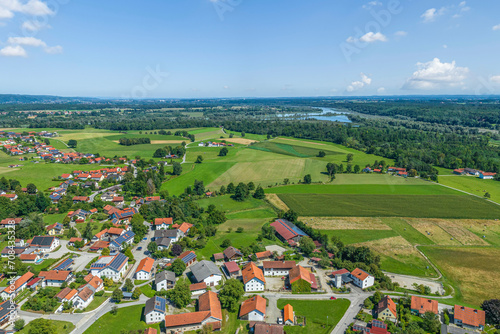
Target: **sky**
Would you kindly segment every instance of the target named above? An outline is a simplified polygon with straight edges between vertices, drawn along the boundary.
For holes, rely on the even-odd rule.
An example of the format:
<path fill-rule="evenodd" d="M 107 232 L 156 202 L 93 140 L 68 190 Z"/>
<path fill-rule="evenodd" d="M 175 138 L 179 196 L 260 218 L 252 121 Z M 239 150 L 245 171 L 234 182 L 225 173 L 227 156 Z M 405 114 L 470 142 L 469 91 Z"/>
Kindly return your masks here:
<path fill-rule="evenodd" d="M 469 1 L 427 0 L 165 0 L 120 1 L 71 0 L 0 0 L 0 94 L 47 94 L 52 95 L 127 98 L 288 97 L 315 96 L 429 95 L 440 94 L 500 94 L 500 2 L 496 0 Z"/>

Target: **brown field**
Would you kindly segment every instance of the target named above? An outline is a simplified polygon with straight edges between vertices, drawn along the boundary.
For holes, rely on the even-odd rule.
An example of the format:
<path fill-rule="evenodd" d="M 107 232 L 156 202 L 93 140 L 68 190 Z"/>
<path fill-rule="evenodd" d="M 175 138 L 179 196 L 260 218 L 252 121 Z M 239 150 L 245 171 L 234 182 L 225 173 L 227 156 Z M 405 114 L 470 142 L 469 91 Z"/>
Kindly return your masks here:
<path fill-rule="evenodd" d="M 305 143 L 317 145 L 327 145 L 323 143 L 319 143 L 307 141 L 298 140 L 286 138 L 278 137 L 277 139 L 289 141 L 300 143 Z"/>
<path fill-rule="evenodd" d="M 318 229 L 329 230 L 390 230 L 391 228 L 382 222 L 381 218 L 359 217 L 339 217 L 335 218 L 329 217 L 299 217 L 299 220 L 314 228 Z"/>
<path fill-rule="evenodd" d="M 229 142 L 239 144 L 248 145 L 255 142 L 259 142 L 257 140 L 253 140 L 244 138 L 225 138 L 226 142 Z"/>
<path fill-rule="evenodd" d="M 409 257 L 418 257 L 424 259 L 421 255 L 412 244 L 410 244 L 407 240 L 400 236 L 382 239 L 356 244 L 358 246 L 366 246 L 378 253 L 387 256 L 394 258 Z"/>
<path fill-rule="evenodd" d="M 12 168 L 4 167 L 0 167 L 0 174 L 3 174 L 14 171 L 19 168 Z"/>
<path fill-rule="evenodd" d="M 179 144 L 183 142 L 182 140 L 151 140 L 151 144 Z M 114 143 L 119 143 L 119 141 L 117 140 L 113 140 Z"/>
<path fill-rule="evenodd" d="M 443 229 L 432 221 L 432 219 L 405 219 L 407 222 L 421 233 L 438 245 L 461 245 L 459 241 L 457 240 Z"/>
<path fill-rule="evenodd" d="M 289 210 L 288 206 L 279 198 L 277 194 L 266 194 L 266 198 L 269 202 L 272 205 L 280 210 L 287 211 Z"/>
<path fill-rule="evenodd" d="M 457 240 L 464 245 L 483 245 L 485 246 L 489 244 L 481 238 L 476 235 L 459 224 L 453 221 L 447 220 L 436 219 L 435 222 L 437 224 Z"/>

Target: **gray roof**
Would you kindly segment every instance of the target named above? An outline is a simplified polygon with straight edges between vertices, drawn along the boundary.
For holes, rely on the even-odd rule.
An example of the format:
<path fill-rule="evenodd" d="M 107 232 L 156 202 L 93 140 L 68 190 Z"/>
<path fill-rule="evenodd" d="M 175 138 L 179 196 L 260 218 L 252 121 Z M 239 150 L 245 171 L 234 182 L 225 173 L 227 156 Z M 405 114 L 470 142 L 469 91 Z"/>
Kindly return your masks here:
<path fill-rule="evenodd" d="M 465 334 L 470 333 L 470 330 L 468 330 L 461 328 L 449 325 L 442 324 L 441 327 L 441 334 Z"/>
<path fill-rule="evenodd" d="M 166 301 L 163 297 L 155 296 L 146 301 L 145 306 L 144 313 L 145 315 L 150 313 L 153 311 L 162 312 L 160 313 L 165 313 L 166 309 Z"/>
<path fill-rule="evenodd" d="M 160 246 L 168 248 L 170 247 L 170 243 L 172 242 L 172 239 L 168 238 L 160 238 L 155 241 L 158 247 L 159 246 Z"/>
<path fill-rule="evenodd" d="M 160 230 L 156 230 L 154 234 L 154 238 L 156 239 L 163 238 L 177 238 L 178 236 L 179 231 L 176 229 L 168 229 L 166 230 L 164 229 Z"/>
<path fill-rule="evenodd" d="M 175 282 L 176 280 L 175 275 L 176 274 L 170 271 L 163 271 L 161 272 L 156 274 L 155 279 L 155 284 L 157 284 L 165 280 L 166 280 L 169 282 Z"/>
<path fill-rule="evenodd" d="M 205 260 L 203 260 L 191 266 L 191 270 L 197 282 L 201 282 L 212 275 L 221 275 L 221 273 L 219 269 L 213 262 Z"/>

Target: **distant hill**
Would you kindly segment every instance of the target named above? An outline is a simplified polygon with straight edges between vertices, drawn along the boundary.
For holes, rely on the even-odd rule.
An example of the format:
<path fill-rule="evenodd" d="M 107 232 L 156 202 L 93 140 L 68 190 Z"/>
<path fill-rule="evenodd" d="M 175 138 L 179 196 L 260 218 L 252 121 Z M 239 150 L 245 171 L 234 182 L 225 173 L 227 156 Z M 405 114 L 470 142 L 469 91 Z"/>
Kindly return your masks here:
<path fill-rule="evenodd" d="M 95 98 L 75 97 L 65 97 L 46 95 L 32 95 L 10 94 L 0 94 L 0 104 L 20 104 L 43 103 L 57 103 L 80 102 L 86 102 L 97 101 L 100 100 Z"/>

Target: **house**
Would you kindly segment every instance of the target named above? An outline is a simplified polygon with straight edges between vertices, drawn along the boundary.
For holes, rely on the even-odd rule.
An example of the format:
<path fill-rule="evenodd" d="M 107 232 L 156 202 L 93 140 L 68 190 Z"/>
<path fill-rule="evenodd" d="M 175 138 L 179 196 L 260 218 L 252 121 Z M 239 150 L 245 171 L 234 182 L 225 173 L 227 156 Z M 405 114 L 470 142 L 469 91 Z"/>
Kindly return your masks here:
<path fill-rule="evenodd" d="M 411 312 L 416 315 L 422 315 L 426 313 L 427 312 L 431 312 L 435 314 L 438 314 L 438 301 L 420 297 L 412 296 L 411 299 Z"/>
<path fill-rule="evenodd" d="M 47 252 L 50 252 L 56 249 L 59 245 L 59 239 L 53 236 L 38 236 L 34 237 L 30 244 L 30 247 L 37 248 L 41 249 Z"/>
<path fill-rule="evenodd" d="M 353 284 L 363 289 L 370 287 L 374 285 L 374 277 L 363 270 L 358 268 L 357 268 L 351 272 L 351 277 L 353 280 Z"/>
<path fill-rule="evenodd" d="M 166 301 L 163 297 L 155 296 L 146 301 L 144 312 L 144 316 L 146 324 L 158 323 L 163 321 L 165 317 L 166 309 Z"/>
<path fill-rule="evenodd" d="M 92 245 L 89 250 L 93 252 L 96 252 L 104 249 L 109 247 L 109 242 L 103 240 L 99 240 Z"/>
<path fill-rule="evenodd" d="M 265 321 L 266 311 L 266 299 L 258 295 L 246 300 L 242 302 L 240 310 L 239 316 L 241 320 L 252 321 Z"/>
<path fill-rule="evenodd" d="M 74 276 L 71 271 L 67 270 L 51 270 L 49 271 L 41 271 L 38 276 L 38 277 L 42 277 L 44 279 L 43 286 L 54 287 L 61 287 L 65 282 L 69 283 L 73 280 Z"/>
<path fill-rule="evenodd" d="M 17 311 L 18 305 L 16 304 L 11 300 L 9 299 L 0 303 L 0 326 L 2 326 L 10 321 L 11 321 L 11 317 L 12 313 L 17 314 Z M 10 333 L 7 331 L 5 331 L 5 333 Z"/>
<path fill-rule="evenodd" d="M 1 197 L 3 197 L 7 198 L 12 201 L 16 200 L 18 198 L 17 194 L 13 193 L 15 194 L 0 194 Z"/>
<path fill-rule="evenodd" d="M 85 285 L 88 287 L 95 292 L 96 292 L 100 291 L 104 289 L 104 283 L 102 279 L 96 276 L 91 275 L 93 274 L 89 274 L 83 278 L 87 284 Z"/>
<path fill-rule="evenodd" d="M 350 283 L 354 280 L 351 277 L 351 273 L 346 269 L 341 269 L 331 273 L 330 275 L 332 278 L 333 284 L 336 288 L 340 288 L 345 284 Z"/>
<path fill-rule="evenodd" d="M 376 308 L 376 312 L 377 318 L 384 321 L 388 320 L 393 322 L 397 322 L 397 310 L 396 305 L 392 299 L 388 296 L 384 296 L 378 304 Z"/>
<path fill-rule="evenodd" d="M 288 276 L 291 269 L 295 267 L 296 267 L 296 265 L 295 261 L 265 261 L 261 264 L 263 265 L 264 276 Z"/>
<path fill-rule="evenodd" d="M 244 256 L 243 255 L 240 250 L 234 247 L 230 246 L 223 251 L 224 257 L 226 261 L 230 261 L 240 259 Z"/>
<path fill-rule="evenodd" d="M 213 257 L 214 262 L 224 261 L 224 253 L 215 253 L 214 252 Z"/>
<path fill-rule="evenodd" d="M 127 231 L 115 239 L 110 242 L 109 245 L 110 250 L 122 250 L 128 245 L 129 245 L 133 244 L 135 235 L 136 234 L 132 231 Z"/>
<path fill-rule="evenodd" d="M 84 286 L 84 287 L 80 289 L 78 293 L 75 297 L 73 301 L 73 306 L 77 309 L 82 310 L 86 308 L 93 301 L 94 293 L 88 286 Z"/>
<path fill-rule="evenodd" d="M 295 323 L 295 316 L 292 305 L 288 304 L 284 306 L 283 313 L 283 323 L 286 325 L 293 326 Z"/>
<path fill-rule="evenodd" d="M 484 172 L 481 171 L 479 174 L 479 178 L 482 179 L 493 179 L 495 177 L 496 173 Z"/>
<path fill-rule="evenodd" d="M 97 261 L 92 264 L 90 268 L 90 273 L 94 276 L 101 278 L 105 278 L 104 277 L 113 279 L 114 281 L 118 281 L 121 279 L 128 268 L 128 257 L 121 253 L 116 254 L 118 255 L 110 256 L 100 256 Z"/>
<path fill-rule="evenodd" d="M 26 251 L 26 247 L 17 247 L 11 248 L 8 246 L 7 246 L 2 250 L 1 255 L 1 257 L 8 258 L 8 257 L 13 255 L 15 256 L 19 256 Z"/>
<path fill-rule="evenodd" d="M 236 262 L 232 261 L 230 262 L 225 262 L 224 264 L 224 268 L 226 272 L 226 274 L 228 278 L 237 277 L 240 275 L 240 269 Z"/>
<path fill-rule="evenodd" d="M 121 228 L 113 227 L 109 227 L 111 228 L 107 229 L 106 235 L 111 238 L 115 238 L 120 236 L 124 234 L 125 232 L 125 230 Z"/>
<path fill-rule="evenodd" d="M 453 172 L 453 174 L 460 175 L 465 175 L 466 173 L 464 169 L 454 169 Z"/>
<path fill-rule="evenodd" d="M 465 173 L 470 175 L 479 176 L 479 175 L 481 171 L 479 170 L 474 169 L 470 168 L 465 168 L 464 171 Z"/>
<path fill-rule="evenodd" d="M 23 218 L 8 218 L 1 220 L 0 224 L 2 228 L 6 228 L 7 225 L 19 225 L 21 223 L 22 219 Z"/>
<path fill-rule="evenodd" d="M 250 325 L 251 330 L 253 326 L 253 334 L 284 334 L 284 329 L 283 325 L 274 324 L 270 324 L 263 322 L 254 322 L 256 323 L 251 322 Z"/>
<path fill-rule="evenodd" d="M 264 291 L 266 282 L 262 270 L 256 266 L 253 262 L 248 263 L 242 270 L 243 283 L 245 288 L 245 292 L 260 291 Z"/>
<path fill-rule="evenodd" d="M 161 229 L 159 230 L 155 230 L 154 234 L 153 241 L 156 241 L 163 238 L 169 238 L 171 243 L 179 241 L 182 237 L 180 231 L 176 229 Z"/>
<path fill-rule="evenodd" d="M 292 223 L 287 220 L 283 219 L 278 219 L 269 225 L 274 228 L 279 239 L 283 241 L 283 242 L 287 242 L 291 240 L 295 242 L 299 242 L 302 237 L 306 236 L 308 235 Z"/>
<path fill-rule="evenodd" d="M 114 213 L 110 214 L 110 219 L 116 219 L 121 221 L 123 220 L 130 221 L 134 214 L 138 213 L 138 210 L 135 208 L 126 208 L 122 210 L 113 210 L 113 212 Z"/>
<path fill-rule="evenodd" d="M 387 329 L 387 324 L 379 320 L 373 319 L 368 324 L 364 322 L 357 320 L 354 323 L 352 328 L 354 331 L 358 331 L 363 333 L 364 334 L 390 334 Z"/>
<path fill-rule="evenodd" d="M 175 273 L 174 273 L 170 271 L 164 271 L 157 273 L 155 277 L 155 290 L 158 291 L 164 290 L 168 290 L 174 287 L 176 282 Z"/>
<path fill-rule="evenodd" d="M 455 305 L 454 308 L 453 321 L 455 325 L 462 326 L 463 328 L 484 330 L 485 325 L 485 312 L 482 310 L 475 309 L 459 305 Z"/>
<path fill-rule="evenodd" d="M 154 261 L 155 260 L 149 257 L 145 257 L 147 258 L 142 259 L 139 263 L 135 273 L 135 278 L 138 280 L 149 280 L 151 277 L 153 269 Z"/>
<path fill-rule="evenodd" d="M 0 292 L 0 297 L 1 297 L 5 300 L 10 298 L 14 298 L 16 296 L 27 287 L 28 282 L 33 278 L 34 274 L 30 272 L 28 272 L 23 275 L 15 279 L 14 283 L 7 286 L 4 290 Z"/>
<path fill-rule="evenodd" d="M 173 218 L 155 218 L 153 222 L 153 229 L 155 230 L 166 229 L 170 228 L 168 227 L 173 224 Z"/>
<path fill-rule="evenodd" d="M 70 301 L 73 301 L 74 297 L 78 294 L 78 290 L 69 288 L 70 287 L 65 287 L 67 288 L 62 289 L 55 297 L 58 301 L 62 303 Z"/>
<path fill-rule="evenodd" d="M 195 280 L 197 283 L 204 282 L 209 286 L 215 286 L 219 285 L 219 284 L 222 279 L 222 274 L 217 266 L 213 262 L 205 260 L 202 260 L 192 266 L 191 271 Z"/>
<path fill-rule="evenodd" d="M 19 259 L 23 262 L 28 263 L 33 263 L 37 262 L 40 258 L 41 257 L 37 254 L 26 254 L 24 253 L 19 255 Z"/>
<path fill-rule="evenodd" d="M 202 283 L 195 283 L 190 285 L 189 287 L 192 294 L 193 295 L 199 295 L 205 293 L 207 290 L 207 286 L 205 282 L 200 282 Z"/>
<path fill-rule="evenodd" d="M 157 245 L 158 250 L 160 250 L 169 249 L 171 245 L 172 241 L 171 240 L 173 239 L 167 238 L 160 238 L 155 241 Z"/>
<path fill-rule="evenodd" d="M 306 282 L 311 288 L 311 290 L 317 290 L 318 288 L 317 281 L 315 275 L 303 267 L 299 265 L 290 270 L 288 279 L 289 285 L 293 288 L 294 285 L 298 285 L 302 282 Z"/>
<path fill-rule="evenodd" d="M 56 235 L 61 234 L 64 232 L 64 228 L 62 224 L 58 223 L 53 223 L 55 224 L 48 225 L 46 228 L 48 234 L 51 235 Z"/>
<path fill-rule="evenodd" d="M 73 237 L 69 239 L 68 246 L 72 246 L 73 247 L 75 246 L 75 242 L 83 242 L 84 245 L 87 244 L 87 239 L 85 239 L 77 237 Z"/>
<path fill-rule="evenodd" d="M 179 258 L 185 263 L 187 267 L 191 265 L 196 262 L 197 257 L 194 251 L 187 251 L 181 254 L 180 254 L 178 258 Z"/>
<path fill-rule="evenodd" d="M 181 234 L 183 237 L 187 235 L 188 234 L 190 230 L 193 225 L 193 224 L 188 223 L 184 222 L 177 228 L 181 233 Z"/>
<path fill-rule="evenodd" d="M 207 291 L 199 297 L 198 306 L 198 311 L 196 312 L 171 315 L 165 316 L 165 328 L 168 333 L 191 331 L 195 331 L 200 329 L 204 326 L 209 326 L 213 330 L 217 330 L 221 328 L 222 322 L 222 312 L 220 302 L 216 293 L 211 291 Z"/>
<path fill-rule="evenodd" d="M 271 251 L 267 250 L 263 252 L 259 252 L 255 253 L 255 258 L 256 256 L 257 260 L 262 260 L 267 259 L 272 257 L 272 255 Z"/>
<path fill-rule="evenodd" d="M 89 200 L 90 200 L 88 196 L 74 196 L 73 199 L 74 204 L 81 202 L 89 202 Z"/>
<path fill-rule="evenodd" d="M 150 327 L 150 328 L 145 329 L 143 333 L 141 334 L 157 334 L 157 329 L 153 328 Z"/>

